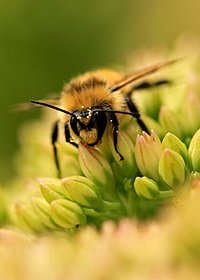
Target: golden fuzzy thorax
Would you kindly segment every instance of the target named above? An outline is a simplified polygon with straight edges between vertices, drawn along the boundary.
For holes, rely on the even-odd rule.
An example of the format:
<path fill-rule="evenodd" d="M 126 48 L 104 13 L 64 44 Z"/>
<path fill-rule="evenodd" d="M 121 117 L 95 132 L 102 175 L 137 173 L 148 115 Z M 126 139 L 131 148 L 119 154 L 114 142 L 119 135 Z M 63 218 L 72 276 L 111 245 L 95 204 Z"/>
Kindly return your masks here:
<path fill-rule="evenodd" d="M 102 108 L 111 108 L 115 110 L 123 110 L 125 105 L 124 102 L 124 97 L 122 93 L 118 91 L 113 93 L 108 89 L 121 78 L 120 74 L 116 72 L 107 70 L 97 70 L 99 71 L 89 72 L 74 79 L 70 83 L 64 87 L 62 94 L 61 100 L 61 104 L 62 108 L 68 111 L 73 112 L 77 110 L 84 109 L 95 106 L 98 106 Z"/>

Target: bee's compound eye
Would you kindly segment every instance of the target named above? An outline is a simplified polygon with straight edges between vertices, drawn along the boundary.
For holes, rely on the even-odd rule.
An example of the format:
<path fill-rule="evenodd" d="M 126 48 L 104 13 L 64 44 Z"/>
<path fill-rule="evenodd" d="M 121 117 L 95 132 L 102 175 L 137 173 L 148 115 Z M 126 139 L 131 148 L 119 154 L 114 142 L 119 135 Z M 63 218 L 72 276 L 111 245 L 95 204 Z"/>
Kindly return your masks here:
<path fill-rule="evenodd" d="M 71 115 L 70 124 L 70 125 L 74 133 L 78 136 L 79 136 L 79 132 L 78 128 L 77 124 L 78 126 L 78 121 L 76 117 L 72 116 Z"/>

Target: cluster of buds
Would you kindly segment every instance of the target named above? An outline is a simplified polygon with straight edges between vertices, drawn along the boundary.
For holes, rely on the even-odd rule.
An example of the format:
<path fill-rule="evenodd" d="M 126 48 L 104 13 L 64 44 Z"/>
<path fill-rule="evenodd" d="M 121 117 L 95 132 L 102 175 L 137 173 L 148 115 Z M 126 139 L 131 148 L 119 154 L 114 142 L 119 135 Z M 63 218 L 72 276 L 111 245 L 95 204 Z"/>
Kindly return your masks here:
<path fill-rule="evenodd" d="M 193 178 L 197 178 L 200 171 L 200 157 L 199 153 L 200 141 L 200 128 L 193 136 L 188 149 L 186 146 L 178 137 L 171 133 L 167 133 L 161 142 L 153 130 L 150 136 L 145 133 L 137 137 L 136 144 L 136 159 L 139 170 L 144 177 L 138 177 L 135 179 L 134 186 L 137 194 L 148 199 L 156 199 L 160 198 L 173 197 L 175 191 L 186 183 L 190 182 Z"/>
<path fill-rule="evenodd" d="M 109 182 L 103 182 L 102 189 L 96 186 L 93 181 L 83 176 L 72 176 L 61 179 L 63 180 L 48 178 L 42 179 L 38 179 L 38 183 L 43 197 L 32 197 L 30 202 L 19 202 L 15 204 L 14 218 L 17 224 L 25 229 L 40 233 L 46 230 L 60 231 L 63 230 L 73 231 L 88 223 L 95 223 L 97 226 L 100 221 L 111 219 L 116 220 L 123 216 L 124 212 L 123 207 L 116 198 L 117 194 L 114 190 L 113 185 L 106 193 L 103 186 Z M 103 196 L 110 197 L 110 200 L 105 200 Z M 90 170 L 87 170 L 88 174 L 90 174 Z M 113 192 L 113 198 L 112 195 L 112 190 Z"/>
<path fill-rule="evenodd" d="M 189 159 L 187 153 L 187 149 L 184 143 L 177 137 L 171 133 L 167 133 L 163 139 L 162 143 L 154 131 L 152 131 L 150 135 L 143 133 L 143 135 L 138 135 L 136 142 L 136 152 L 135 150 L 136 157 L 136 161 L 139 169 L 141 173 L 145 177 L 138 177 L 135 179 L 134 186 L 137 194 L 144 197 L 148 199 L 155 199 L 174 195 L 172 190 L 178 186 L 183 185 L 187 177 L 187 174 L 189 170 Z"/>
<path fill-rule="evenodd" d="M 199 151 L 200 143 L 200 97 L 197 92 L 185 89 L 176 88 L 176 97 L 172 89 L 173 97 L 170 92 L 166 93 L 159 88 L 157 93 L 152 95 L 152 102 L 145 100 L 145 94 L 137 98 L 143 106 L 141 111 L 143 120 L 151 132 L 150 134 L 143 132 L 136 136 L 138 126 L 132 121 L 123 122 L 119 130 L 117 147 L 124 158 L 121 162 L 116 152 L 113 143 L 113 136 L 110 130 L 104 135 L 102 143 L 97 149 L 80 143 L 77 150 L 68 143 L 57 143 L 58 154 L 61 167 L 62 180 L 55 178 L 56 170 L 49 165 L 52 160 L 51 148 L 45 143 L 44 159 L 38 157 L 36 166 L 40 171 L 36 170 L 34 174 L 41 174 L 44 170 L 44 178 L 37 180 L 40 188 L 40 196 L 31 198 L 28 202 L 17 202 L 13 211 L 15 220 L 18 224 L 38 232 L 45 230 L 74 230 L 86 224 L 93 224 L 98 227 L 104 221 L 109 219 L 118 220 L 124 216 L 135 216 L 143 219 L 155 213 L 163 202 L 173 198 L 184 186 L 190 184 L 193 179 L 200 180 L 200 155 Z M 51 178 L 49 178 L 49 174 L 53 174 Z M 46 166 L 44 161 L 49 162 Z M 36 144 L 34 148 L 38 149 Z"/>
<path fill-rule="evenodd" d="M 178 137 L 169 132 L 164 137 L 162 142 L 154 131 L 152 130 L 150 135 L 144 132 L 136 137 L 135 147 L 128 135 L 122 133 L 119 137 L 121 143 L 131 143 L 128 149 L 124 149 L 125 162 L 120 162 L 115 159 L 116 155 L 113 149 L 113 158 L 108 161 L 102 153 L 94 148 L 81 144 L 79 145 L 78 154 L 79 162 L 84 176 L 69 176 L 62 179 L 48 178 L 38 179 L 38 183 L 41 191 L 42 197 L 33 197 L 30 202 L 18 202 L 15 207 L 15 217 L 18 223 L 37 232 L 47 230 L 75 230 L 86 224 L 91 223 L 97 226 L 103 221 L 108 219 L 117 220 L 124 216 L 128 216 L 137 215 L 138 208 L 134 206 L 142 199 L 148 203 L 148 200 L 155 201 L 172 198 L 177 190 L 192 178 L 196 178 L 200 171 L 200 158 L 198 153 L 200 138 L 200 128 L 193 137 L 188 148 Z M 119 180 L 119 174 L 127 174 Z M 157 208 L 157 203 L 153 203 L 154 207 Z M 118 173 L 113 171 L 118 169 Z"/>

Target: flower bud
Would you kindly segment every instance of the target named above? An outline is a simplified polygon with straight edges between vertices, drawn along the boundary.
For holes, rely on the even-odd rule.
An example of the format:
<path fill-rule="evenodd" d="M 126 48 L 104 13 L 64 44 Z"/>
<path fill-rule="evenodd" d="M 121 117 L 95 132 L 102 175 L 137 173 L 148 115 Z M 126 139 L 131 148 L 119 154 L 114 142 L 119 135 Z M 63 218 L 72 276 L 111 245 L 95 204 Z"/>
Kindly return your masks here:
<path fill-rule="evenodd" d="M 159 197 L 159 189 L 157 183 L 155 181 L 144 176 L 145 177 L 138 177 L 135 179 L 134 186 L 135 190 L 138 195 L 139 196 L 143 197 L 147 199 L 155 199 Z"/>
<path fill-rule="evenodd" d="M 32 198 L 32 204 L 34 208 L 36 213 L 37 213 L 38 217 L 42 223 L 46 226 L 51 229 L 56 229 L 57 227 L 55 223 L 53 221 L 50 215 L 50 205 L 43 199 L 45 198 Z"/>
<path fill-rule="evenodd" d="M 117 140 L 118 138 L 117 147 L 118 151 L 122 154 L 125 160 L 130 164 L 132 163 L 132 159 L 134 151 L 134 146 L 132 141 L 128 135 L 124 132 L 123 131 L 119 131 Z M 120 162 L 120 158 L 116 151 L 115 150 L 113 142 L 113 135 L 111 134 L 109 134 L 109 145 L 111 149 L 113 156 L 117 162 Z"/>
<path fill-rule="evenodd" d="M 160 156 L 162 152 L 162 148 L 160 140 L 155 132 L 152 129 L 151 135 L 146 134 L 148 133 L 143 132 L 143 135 L 138 135 L 136 140 L 135 151 L 135 155 L 137 164 L 139 169 L 142 174 L 153 178 L 154 180 L 158 180 L 159 179 L 158 168 L 158 164 Z"/>
<path fill-rule="evenodd" d="M 88 178 L 81 176 L 70 176 L 72 177 L 64 178 L 61 182 L 61 184 L 63 188 L 65 194 L 68 199 L 78 203 L 79 204 L 85 207 L 94 208 L 92 209 L 98 208 L 101 206 L 102 202 L 101 195 L 99 190 Z"/>
<path fill-rule="evenodd" d="M 60 164 L 61 174 L 63 178 L 66 177 L 76 175 L 80 175 L 82 174 L 80 166 L 78 161 L 78 157 L 77 148 L 70 144 L 63 141 L 57 143 L 58 156 Z"/>
<path fill-rule="evenodd" d="M 114 178 L 112 170 L 108 162 L 99 151 L 92 147 L 87 146 L 81 143 L 79 143 L 79 147 L 78 154 L 80 164 L 83 172 L 86 177 L 91 180 L 98 185 L 101 189 L 103 198 L 110 200 L 114 199 L 115 194 L 114 183 Z"/>
<path fill-rule="evenodd" d="M 186 164 L 188 161 L 188 155 L 186 146 L 178 137 L 173 134 L 169 132 L 168 132 L 163 139 L 162 144 L 163 149 L 168 148 L 176 152 L 181 155 L 185 162 Z"/>
<path fill-rule="evenodd" d="M 41 232 L 45 230 L 45 228 L 35 211 L 35 210 L 32 204 L 23 202 L 18 202 L 15 206 L 15 215 L 16 221 L 18 225 L 26 230 L 29 230 L 35 232 Z"/>
<path fill-rule="evenodd" d="M 135 176 L 137 172 L 137 167 L 135 159 L 134 150 L 134 146 L 133 142 L 127 134 L 122 131 L 118 133 L 118 137 L 117 148 L 118 150 L 124 158 L 124 160 L 120 160 L 120 158 L 116 151 L 115 150 L 113 142 L 113 136 L 111 135 L 109 135 L 109 145 L 112 152 L 112 154 L 116 161 L 115 161 L 118 166 L 121 170 L 118 172 L 124 174 L 121 176 L 131 178 Z"/>
<path fill-rule="evenodd" d="M 161 124 L 164 128 L 165 130 L 170 132 L 174 134 L 180 138 L 183 138 L 183 133 L 182 124 L 177 113 L 165 107 L 162 107 L 160 111 L 159 120 Z"/>
<path fill-rule="evenodd" d="M 158 168 L 161 178 L 168 186 L 173 187 L 176 185 L 183 184 L 185 179 L 185 163 L 183 159 L 177 152 L 173 151 L 170 149 L 165 149 L 162 154 L 160 159 Z"/>
<path fill-rule="evenodd" d="M 44 197 L 45 198 L 47 202 L 51 203 L 54 200 L 59 199 L 64 197 L 63 191 L 61 186 L 61 182 L 59 179 L 43 178 L 42 179 L 38 179 L 38 184 L 39 182 L 41 192 Z"/>
<path fill-rule="evenodd" d="M 200 101 L 198 96 L 194 92 L 190 91 L 186 94 L 183 106 L 184 117 L 187 121 L 183 123 L 184 129 L 186 134 L 190 136 L 194 134 L 196 130 L 200 127 L 200 109 L 199 111 L 200 105 Z"/>
<path fill-rule="evenodd" d="M 77 203 L 70 201 L 66 199 L 60 199 L 53 201 L 51 204 L 51 215 L 54 222 L 63 228 L 68 229 L 72 228 L 76 228 L 86 223 L 86 218 L 81 208 Z"/>
<path fill-rule="evenodd" d="M 188 153 L 190 162 L 194 171 L 196 171 L 200 172 L 200 129 L 198 130 L 197 130 L 192 139 L 189 146 Z"/>

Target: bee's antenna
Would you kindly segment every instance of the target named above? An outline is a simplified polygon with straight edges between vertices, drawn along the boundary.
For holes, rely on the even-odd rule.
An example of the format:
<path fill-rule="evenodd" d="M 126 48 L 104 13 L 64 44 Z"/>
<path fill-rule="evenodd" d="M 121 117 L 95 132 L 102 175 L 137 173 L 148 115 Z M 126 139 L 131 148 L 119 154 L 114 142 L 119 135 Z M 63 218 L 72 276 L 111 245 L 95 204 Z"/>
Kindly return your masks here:
<path fill-rule="evenodd" d="M 30 102 L 35 104 L 51 108 L 52 109 L 56 110 L 61 112 L 72 116 L 76 118 L 76 115 L 70 112 L 56 106 L 46 103 L 39 101 L 31 100 Z"/>
<path fill-rule="evenodd" d="M 139 113 L 131 112 L 123 111 L 108 109 L 94 109 L 92 112 L 92 113 L 97 112 L 102 112 L 111 113 L 124 114 L 133 116 L 137 116 L 138 114 Z"/>

